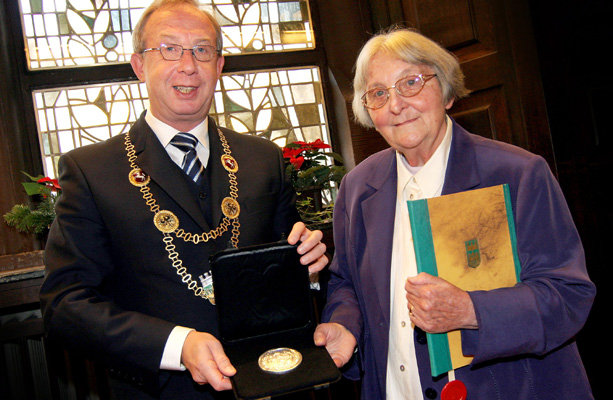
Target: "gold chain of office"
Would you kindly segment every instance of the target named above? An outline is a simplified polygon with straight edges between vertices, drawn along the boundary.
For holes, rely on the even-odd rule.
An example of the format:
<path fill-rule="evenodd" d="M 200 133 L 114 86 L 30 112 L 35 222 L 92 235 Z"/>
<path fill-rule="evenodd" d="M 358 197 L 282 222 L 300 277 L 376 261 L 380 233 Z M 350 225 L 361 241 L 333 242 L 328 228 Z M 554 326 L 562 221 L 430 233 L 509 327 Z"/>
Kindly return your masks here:
<path fill-rule="evenodd" d="M 125 147 L 131 170 L 129 174 L 129 180 L 132 185 L 138 187 L 151 211 L 154 215 L 153 222 L 157 229 L 163 233 L 164 237 L 165 248 L 176 272 L 191 291 L 198 297 L 205 298 L 215 305 L 212 284 L 205 287 L 198 284 L 187 271 L 181 260 L 174 244 L 172 234 L 186 242 L 196 244 L 218 238 L 226 232 L 232 224 L 232 235 L 230 240 L 233 247 L 238 247 L 240 228 L 238 217 L 240 213 L 240 207 L 238 201 L 238 183 L 235 174 L 238 170 L 238 162 L 232 157 L 230 147 L 223 133 L 218 128 L 218 134 L 222 144 L 224 153 L 221 157 L 221 163 L 227 172 L 230 185 L 230 196 L 223 199 L 221 203 L 221 207 L 224 217 L 218 227 L 209 231 L 198 234 L 187 232 L 179 227 L 179 220 L 175 214 L 168 210 L 162 210 L 154 198 L 149 187 L 150 178 L 136 163 L 136 154 L 128 132 L 125 137 Z"/>

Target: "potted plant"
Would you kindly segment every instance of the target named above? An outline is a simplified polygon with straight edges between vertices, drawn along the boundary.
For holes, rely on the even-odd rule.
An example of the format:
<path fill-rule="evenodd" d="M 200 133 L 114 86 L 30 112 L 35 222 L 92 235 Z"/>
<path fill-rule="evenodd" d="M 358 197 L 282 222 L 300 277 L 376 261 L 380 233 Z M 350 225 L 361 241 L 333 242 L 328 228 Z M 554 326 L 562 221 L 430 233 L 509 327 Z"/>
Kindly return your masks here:
<path fill-rule="evenodd" d="M 55 212 L 54 207 L 57 200 L 61 194 L 61 188 L 57 179 L 53 179 L 41 175 L 34 177 L 24 172 L 30 181 L 22 183 L 27 194 L 36 197 L 33 208 L 25 204 L 17 204 L 7 213 L 3 216 L 6 223 L 21 232 L 35 234 L 45 238 L 51 224 L 55 218 Z"/>
<path fill-rule="evenodd" d="M 283 155 L 286 161 L 286 170 L 298 195 L 297 207 L 303 221 L 311 227 L 326 224 L 331 222 L 335 193 L 342 178 L 346 172 L 342 157 L 338 154 L 327 150 L 332 147 L 319 139 L 310 143 L 299 141 L 289 143 L 283 149 Z"/>

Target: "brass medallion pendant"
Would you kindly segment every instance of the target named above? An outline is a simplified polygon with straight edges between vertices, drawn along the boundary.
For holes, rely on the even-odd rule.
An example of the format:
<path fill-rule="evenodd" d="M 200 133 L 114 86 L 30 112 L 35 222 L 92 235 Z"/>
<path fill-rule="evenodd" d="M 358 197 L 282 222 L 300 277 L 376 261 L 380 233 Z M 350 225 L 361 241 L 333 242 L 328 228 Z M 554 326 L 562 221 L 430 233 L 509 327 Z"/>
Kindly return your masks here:
<path fill-rule="evenodd" d="M 180 223 L 178 218 L 172 211 L 160 209 L 149 188 L 150 178 L 135 162 L 136 158 L 134 147 L 127 132 L 125 139 L 125 147 L 131 169 L 128 178 L 131 184 L 139 189 L 142 194 L 143 198 L 153 214 L 153 222 L 155 226 L 164 236 L 163 241 L 173 268 L 175 268 L 182 281 L 196 296 L 207 299 L 213 304 L 215 304 L 214 292 L 209 272 L 205 272 L 200 278 L 201 284 L 194 280 L 183 264 L 173 242 L 173 235 L 195 245 L 217 238 L 224 234 L 232 224 L 232 235 L 230 241 L 234 247 L 238 247 L 240 228 L 239 220 L 240 208 L 238 201 L 238 183 L 235 174 L 238 170 L 238 162 L 232 157 L 229 145 L 223 133 L 218 128 L 218 134 L 224 150 L 221 160 L 222 165 L 227 172 L 230 186 L 230 196 L 223 199 L 220 205 L 224 217 L 218 227 L 207 232 L 203 232 L 198 234 L 187 232 L 180 228 Z"/>

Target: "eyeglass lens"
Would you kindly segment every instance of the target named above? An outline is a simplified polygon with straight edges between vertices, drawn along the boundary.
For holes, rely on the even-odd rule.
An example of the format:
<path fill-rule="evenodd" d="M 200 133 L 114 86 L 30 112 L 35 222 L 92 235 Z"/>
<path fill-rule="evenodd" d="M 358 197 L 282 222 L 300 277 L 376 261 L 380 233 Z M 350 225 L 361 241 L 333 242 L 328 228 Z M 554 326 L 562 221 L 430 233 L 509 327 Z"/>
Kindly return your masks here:
<path fill-rule="evenodd" d="M 191 51 L 194 57 L 199 61 L 207 61 L 211 60 L 216 52 L 214 47 L 209 45 L 198 45 L 191 48 L 184 48 L 178 45 L 168 45 L 162 44 L 159 49 L 164 59 L 171 61 L 176 61 L 180 59 L 184 51 Z"/>
<path fill-rule="evenodd" d="M 409 97 L 417 95 L 423 87 L 426 81 L 435 75 L 424 76 L 420 74 L 418 75 L 411 75 L 403 77 L 396 82 L 394 86 L 388 88 L 378 87 L 370 90 L 365 93 L 363 97 L 363 103 L 367 108 L 376 109 L 383 107 L 386 103 L 390 95 L 389 90 L 393 88 L 397 91 L 397 93 L 404 97 Z"/>

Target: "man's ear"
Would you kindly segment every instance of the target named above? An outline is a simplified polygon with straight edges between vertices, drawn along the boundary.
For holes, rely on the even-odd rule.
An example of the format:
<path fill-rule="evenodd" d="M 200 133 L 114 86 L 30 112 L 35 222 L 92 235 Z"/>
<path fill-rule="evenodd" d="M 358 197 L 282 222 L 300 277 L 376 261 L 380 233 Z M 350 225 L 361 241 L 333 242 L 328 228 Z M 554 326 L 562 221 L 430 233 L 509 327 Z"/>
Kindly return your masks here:
<path fill-rule="evenodd" d="M 221 75 L 223 69 L 224 63 L 225 65 L 225 60 L 224 56 L 221 55 L 217 57 L 217 62 L 216 60 L 217 66 L 217 78 L 219 79 Z"/>
<path fill-rule="evenodd" d="M 143 54 L 139 53 L 133 53 L 131 56 L 130 62 L 134 72 L 139 79 L 140 81 L 145 82 L 144 65 L 144 58 Z"/>

